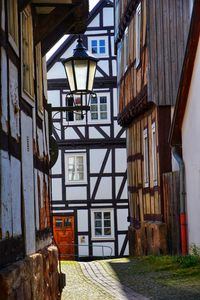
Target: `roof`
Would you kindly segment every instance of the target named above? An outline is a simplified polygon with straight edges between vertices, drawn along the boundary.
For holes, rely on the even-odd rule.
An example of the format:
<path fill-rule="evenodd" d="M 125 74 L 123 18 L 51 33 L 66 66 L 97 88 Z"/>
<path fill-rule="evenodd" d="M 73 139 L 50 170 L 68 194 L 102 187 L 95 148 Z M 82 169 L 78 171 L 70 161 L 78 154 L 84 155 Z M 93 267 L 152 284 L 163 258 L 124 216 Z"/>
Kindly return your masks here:
<path fill-rule="evenodd" d="M 48 72 L 51 68 L 62 55 L 66 50 L 77 38 L 77 36 L 73 34 L 71 34 L 55 52 L 48 60 L 47 63 L 47 70 Z M 101 9 L 106 6 L 107 8 L 108 6 L 113 7 L 113 2 L 112 2 L 108 0 L 100 0 L 96 5 L 91 11 L 88 17 L 86 24 L 87 27 L 91 22 L 101 10 Z"/>
<path fill-rule="evenodd" d="M 171 128 L 170 130 L 169 141 L 171 145 L 181 145 L 181 129 L 185 111 L 191 82 L 193 70 L 200 34 L 200 0 L 195 0 L 194 3 L 192 16 L 190 28 L 184 60 L 178 92 L 175 107 Z"/>

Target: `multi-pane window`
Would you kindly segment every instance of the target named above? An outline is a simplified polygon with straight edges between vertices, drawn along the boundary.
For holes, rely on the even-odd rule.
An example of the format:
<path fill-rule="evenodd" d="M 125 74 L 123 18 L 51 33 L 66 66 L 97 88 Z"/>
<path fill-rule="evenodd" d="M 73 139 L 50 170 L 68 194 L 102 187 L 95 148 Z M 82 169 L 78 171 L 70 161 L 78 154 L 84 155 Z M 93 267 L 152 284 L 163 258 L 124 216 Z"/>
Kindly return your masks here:
<path fill-rule="evenodd" d="M 111 210 L 95 210 L 97 211 L 92 211 L 92 237 L 95 238 L 112 238 L 113 236 L 113 211 Z"/>
<path fill-rule="evenodd" d="M 100 39 L 98 40 L 94 39 L 96 40 L 91 40 L 91 50 L 93 54 L 105 54 L 106 52 L 106 43 L 105 39 Z"/>
<path fill-rule="evenodd" d="M 152 125 L 152 152 L 153 168 L 153 178 L 154 186 L 157 185 L 157 179 L 158 175 L 157 168 L 157 149 L 156 136 L 156 132 L 155 121 Z"/>
<path fill-rule="evenodd" d="M 99 98 L 95 97 L 91 99 L 90 111 L 91 113 L 91 120 L 107 120 L 108 118 L 108 112 L 107 97 L 105 96 L 100 96 Z"/>
<path fill-rule="evenodd" d="M 66 169 L 66 179 L 67 183 L 81 183 L 85 182 L 86 178 L 86 164 L 85 159 L 86 159 L 84 154 L 67 154 Z"/>
<path fill-rule="evenodd" d="M 136 10 L 135 25 L 135 66 L 137 67 L 139 65 L 140 61 L 140 44 L 141 28 L 141 3 L 138 4 L 140 5 L 138 5 Z"/>
<path fill-rule="evenodd" d="M 18 1 L 16 0 L 9 0 L 8 3 L 8 26 L 9 34 L 12 38 L 12 39 L 17 47 L 18 47 L 18 13 Z"/>
<path fill-rule="evenodd" d="M 22 13 L 22 49 L 23 53 L 22 57 L 23 73 L 23 89 L 26 93 L 27 94 L 33 98 L 34 96 L 34 70 L 33 43 L 33 33 L 32 22 L 31 7 L 27 6 L 25 10 Z"/>
<path fill-rule="evenodd" d="M 144 186 L 147 187 L 149 186 L 149 163 L 148 146 L 148 132 L 146 127 L 143 132 L 143 149 L 144 153 L 143 151 L 144 157 Z"/>

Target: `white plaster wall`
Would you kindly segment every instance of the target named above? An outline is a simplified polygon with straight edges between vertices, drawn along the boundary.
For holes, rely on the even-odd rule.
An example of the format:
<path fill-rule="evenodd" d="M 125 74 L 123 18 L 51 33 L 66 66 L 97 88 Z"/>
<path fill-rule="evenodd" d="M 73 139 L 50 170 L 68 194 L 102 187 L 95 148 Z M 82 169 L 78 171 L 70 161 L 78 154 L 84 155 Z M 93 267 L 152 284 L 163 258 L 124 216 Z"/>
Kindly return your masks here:
<path fill-rule="evenodd" d="M 88 27 L 98 27 L 100 24 L 99 19 L 100 21 L 99 14 L 89 23 Z"/>
<path fill-rule="evenodd" d="M 103 25 L 104 27 L 109 26 L 113 26 L 114 24 L 114 12 L 113 8 L 106 7 L 104 8 L 103 9 Z"/>
<path fill-rule="evenodd" d="M 21 222 L 21 162 L 15 158 L 11 156 L 11 171 L 10 184 L 11 192 L 12 212 L 12 232 L 13 236 L 19 235 L 22 233 Z"/>
<path fill-rule="evenodd" d="M 48 91 L 48 103 L 52 104 L 52 106 L 60 106 L 60 91 L 56 90 L 50 90 L 52 91 Z"/>
<path fill-rule="evenodd" d="M 73 55 L 73 51 L 76 47 L 77 43 L 77 40 L 74 40 L 76 41 L 72 43 L 71 46 L 69 46 L 67 50 L 62 54 L 61 58 L 64 59 L 65 59 L 72 56 Z"/>
<path fill-rule="evenodd" d="M 125 237 L 125 235 L 118 235 L 118 254 L 120 254 L 124 241 Z M 129 255 L 129 244 L 128 242 L 124 252 L 124 255 Z"/>
<path fill-rule="evenodd" d="M 54 64 L 52 68 L 48 71 L 47 75 L 47 79 L 51 79 L 66 78 L 66 74 L 64 68 L 64 67 L 61 62 L 58 62 Z"/>
<path fill-rule="evenodd" d="M 99 200 L 106 199 L 112 199 L 112 178 L 110 177 L 102 177 L 100 181 L 99 187 L 97 191 L 95 199 L 101 199 Z"/>
<path fill-rule="evenodd" d="M 116 149 L 115 152 L 115 166 L 116 172 L 125 172 L 127 167 L 126 160 L 127 160 L 126 153 L 126 149 L 122 149 L 124 148 L 120 149 Z"/>
<path fill-rule="evenodd" d="M 76 187 L 71 186 L 73 187 L 67 187 L 66 190 L 66 200 L 75 200 L 79 201 L 82 200 L 87 200 L 87 190 L 85 186 L 81 187 L 82 186 L 78 187 L 74 186 Z"/>
<path fill-rule="evenodd" d="M 88 231 L 88 210 L 78 210 L 77 213 L 78 232 Z"/>
<path fill-rule="evenodd" d="M 115 255 L 115 249 L 114 242 L 105 242 L 101 241 L 103 242 L 97 243 L 93 242 L 92 245 L 94 245 L 93 250 L 93 256 L 103 256 L 102 249 L 103 248 L 101 246 L 107 246 L 111 248 L 107 248 L 105 247 L 104 250 L 104 257 L 106 256 L 110 256 L 110 254 L 113 256 Z M 112 248 L 112 254 L 111 254 L 111 250 Z"/>
<path fill-rule="evenodd" d="M 128 230 L 129 222 L 127 222 L 128 210 L 129 209 L 118 209 L 117 212 L 117 220 L 118 228 L 116 229 L 121 230 Z"/>
<path fill-rule="evenodd" d="M 121 176 L 116 176 L 115 179 L 115 185 L 116 187 L 115 192 L 115 196 L 117 197 L 119 190 L 121 186 L 122 180 L 123 182 L 123 177 Z M 121 195 L 121 199 L 126 199 L 128 198 L 127 191 L 127 180 L 124 186 L 124 188 Z"/>
<path fill-rule="evenodd" d="M 35 238 L 35 218 L 34 199 L 33 166 L 33 150 L 32 131 L 33 133 L 32 119 L 22 112 L 21 113 L 21 133 L 22 155 L 22 179 L 23 189 L 24 209 L 25 231 L 25 238 L 26 254 L 28 255 L 34 253 L 36 249 Z"/>
<path fill-rule="evenodd" d="M 109 74 L 109 64 L 108 60 L 100 60 L 98 61 L 98 65 L 108 76 Z"/>
<path fill-rule="evenodd" d="M 93 149 L 95 150 L 90 150 L 90 173 L 99 173 L 106 153 L 106 149 Z M 108 159 L 108 160 L 105 167 L 104 173 L 110 173 L 111 171 L 111 154 L 110 152 Z"/>
<path fill-rule="evenodd" d="M 62 169 L 61 168 L 61 150 L 59 150 L 58 153 L 58 158 L 55 164 L 52 169 L 52 174 L 61 174 Z"/>
<path fill-rule="evenodd" d="M 190 88 L 188 98 L 185 114 L 182 126 L 182 137 L 183 153 L 183 157 L 185 164 L 186 172 L 187 206 L 188 218 L 188 222 L 189 244 L 194 243 L 200 247 L 200 224 L 199 220 L 200 212 L 200 138 L 199 134 L 200 124 L 200 103 L 199 99 L 200 91 L 200 86 L 199 82 L 200 78 L 200 42 L 199 42 L 194 66 L 192 79 Z"/>
<path fill-rule="evenodd" d="M 84 256 L 89 256 L 89 246 L 88 248 L 89 241 L 88 236 L 84 235 L 82 236 L 78 236 L 78 242 L 79 246 L 78 249 L 79 257 Z"/>
<path fill-rule="evenodd" d="M 62 199 L 62 180 L 59 178 L 52 178 L 52 198 L 55 202 L 56 200 L 61 201 Z"/>

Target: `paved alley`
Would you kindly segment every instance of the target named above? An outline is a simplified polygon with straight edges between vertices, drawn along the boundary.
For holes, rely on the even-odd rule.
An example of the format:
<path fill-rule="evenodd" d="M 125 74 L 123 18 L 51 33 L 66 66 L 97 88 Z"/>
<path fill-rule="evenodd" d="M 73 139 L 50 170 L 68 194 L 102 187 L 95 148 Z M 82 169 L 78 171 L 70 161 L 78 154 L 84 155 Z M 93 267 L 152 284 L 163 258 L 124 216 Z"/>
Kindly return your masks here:
<path fill-rule="evenodd" d="M 62 270 L 66 275 L 66 286 L 63 291 L 61 300 L 75 299 L 78 300 L 98 300 L 102 299 L 106 300 L 117 299 L 122 300 L 131 299 L 146 300 L 149 299 L 135 292 L 130 288 L 120 283 L 120 282 L 114 271 L 109 266 L 104 264 L 100 261 L 86 262 L 81 262 L 70 261 L 62 263 Z"/>

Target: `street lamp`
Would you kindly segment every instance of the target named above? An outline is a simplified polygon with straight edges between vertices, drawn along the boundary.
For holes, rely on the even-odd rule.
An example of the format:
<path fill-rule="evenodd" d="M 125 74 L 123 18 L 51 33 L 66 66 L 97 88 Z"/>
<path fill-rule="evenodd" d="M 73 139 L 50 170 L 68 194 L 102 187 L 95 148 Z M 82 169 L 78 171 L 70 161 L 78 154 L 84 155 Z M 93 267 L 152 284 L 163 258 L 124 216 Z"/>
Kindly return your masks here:
<path fill-rule="evenodd" d="M 96 69 L 97 63 L 98 60 L 93 56 L 89 54 L 89 53 L 83 45 L 82 40 L 79 35 L 77 46 L 74 50 L 73 56 L 62 60 L 65 69 L 66 75 L 68 79 L 70 91 L 66 96 L 66 107 L 52 107 L 49 103 L 49 111 L 54 112 L 67 112 L 66 119 L 69 121 L 73 121 L 74 117 L 73 118 L 74 113 L 80 112 L 81 119 L 84 119 L 83 111 L 89 111 L 90 109 L 89 105 L 90 99 L 97 96 L 93 91 L 93 86 Z M 58 148 L 57 143 L 53 136 L 52 136 L 50 132 L 50 154 L 51 152 L 50 168 L 54 165 L 57 159 L 58 155 Z M 88 96 L 89 101 L 83 106 L 83 96 L 84 94 L 86 101 Z M 49 123 L 52 124 L 52 118 L 51 121 L 49 119 Z"/>
<path fill-rule="evenodd" d="M 79 35 L 78 41 L 77 39 L 78 44 L 74 50 L 74 52 L 73 56 L 62 61 L 63 64 L 65 69 L 69 84 L 70 90 L 72 94 L 92 94 L 94 79 L 96 70 L 97 62 L 98 61 L 94 56 L 90 55 L 86 49 L 83 45 L 82 40 Z"/>

